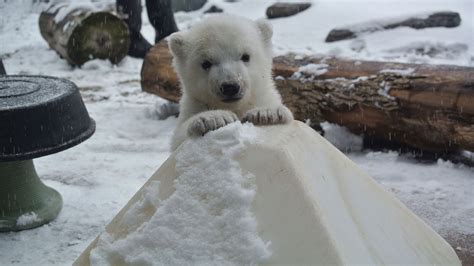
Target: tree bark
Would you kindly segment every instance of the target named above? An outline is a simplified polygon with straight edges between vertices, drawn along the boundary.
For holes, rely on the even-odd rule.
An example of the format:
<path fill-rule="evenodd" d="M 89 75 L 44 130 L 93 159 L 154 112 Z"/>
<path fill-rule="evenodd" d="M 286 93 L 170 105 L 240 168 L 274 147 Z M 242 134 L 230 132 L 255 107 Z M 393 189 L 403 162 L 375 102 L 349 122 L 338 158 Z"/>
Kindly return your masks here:
<path fill-rule="evenodd" d="M 42 12 L 39 18 L 39 26 L 41 34 L 48 43 L 50 47 L 56 51 L 61 57 L 65 59 L 72 65 L 81 65 L 88 61 L 96 58 L 109 60 L 115 64 L 119 62 L 126 56 L 130 44 L 129 31 L 127 25 L 119 18 L 114 13 L 110 7 L 105 7 L 101 9 L 90 4 L 79 5 L 61 3 L 53 6 Z"/>
<path fill-rule="evenodd" d="M 295 59 L 294 55 L 275 57 L 273 70 L 277 87 L 282 96 L 284 104 L 292 110 L 296 119 L 309 122 L 313 126 L 318 126 L 320 122 L 327 121 L 344 126 L 354 133 L 400 143 L 432 152 L 449 152 L 461 149 L 474 151 L 474 68 L 439 65 L 424 65 L 397 63 L 353 61 L 352 60 L 307 58 Z M 142 89 L 174 102 L 178 101 L 180 97 L 179 82 L 171 64 L 172 57 L 168 50 L 166 42 L 159 42 L 148 54 L 144 61 L 141 74 Z M 314 72 L 307 69 L 319 69 Z"/>

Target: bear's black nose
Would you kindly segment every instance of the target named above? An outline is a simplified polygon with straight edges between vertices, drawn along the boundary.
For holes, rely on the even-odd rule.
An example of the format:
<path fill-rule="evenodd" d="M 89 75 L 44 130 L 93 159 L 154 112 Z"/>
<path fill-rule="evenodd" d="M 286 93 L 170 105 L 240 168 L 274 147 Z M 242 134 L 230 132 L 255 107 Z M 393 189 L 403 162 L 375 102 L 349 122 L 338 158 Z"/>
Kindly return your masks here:
<path fill-rule="evenodd" d="M 236 96 L 240 91 L 240 87 L 238 84 L 234 83 L 223 83 L 220 88 L 221 93 L 225 96 L 228 97 Z"/>

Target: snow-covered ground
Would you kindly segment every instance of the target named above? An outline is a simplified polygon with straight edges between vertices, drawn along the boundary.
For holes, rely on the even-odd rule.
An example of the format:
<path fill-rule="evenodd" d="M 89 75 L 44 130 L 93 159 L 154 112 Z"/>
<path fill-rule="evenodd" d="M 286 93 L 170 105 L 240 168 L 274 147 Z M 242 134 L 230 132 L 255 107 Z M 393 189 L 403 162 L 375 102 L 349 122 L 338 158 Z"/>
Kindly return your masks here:
<path fill-rule="evenodd" d="M 105 61 L 95 60 L 87 63 L 81 68 L 72 68 L 49 49 L 38 30 L 39 5 L 31 7 L 30 0 L 0 1 L 0 56 L 4 61 L 8 73 L 49 75 L 70 79 L 79 86 L 88 110 L 97 123 L 97 131 L 91 139 L 66 151 L 35 160 L 38 172 L 46 184 L 58 190 L 63 195 L 64 205 L 59 217 L 49 224 L 33 230 L 0 234 L 0 265 L 19 264 L 70 264 L 99 233 L 118 211 L 169 155 L 169 140 L 176 122 L 174 117 L 163 120 L 157 119 L 156 110 L 165 100 L 141 91 L 139 76 L 142 60 L 127 57 L 116 67 Z M 368 1 L 314 0 L 311 8 L 293 17 L 271 20 L 275 33 L 275 54 L 283 54 L 290 51 L 302 54 L 317 54 L 373 60 L 386 60 L 451 64 L 469 66 L 474 66 L 474 3 L 470 0 L 388 0 Z M 392 152 L 360 151 L 360 138 L 349 135 L 343 128 L 325 124 L 327 136 L 344 151 L 349 145 L 353 151 L 347 155 L 389 190 L 393 191 L 404 203 L 462 252 L 474 254 L 474 169 L 444 161 L 421 163 L 407 156 Z M 357 39 L 331 43 L 323 42 L 331 28 L 365 21 L 423 12 L 445 10 L 460 12 L 462 25 L 453 29 L 439 28 L 419 30 L 401 28 L 370 34 Z M 228 12 L 252 18 L 264 17 L 266 7 L 277 1 L 265 0 L 243 0 L 233 3 L 216 0 L 210 0 L 202 10 L 189 13 L 176 13 L 180 28 L 185 28 L 202 18 L 202 11 L 214 3 Z M 144 14 L 144 33 L 150 41 L 154 39 L 153 30 Z"/>

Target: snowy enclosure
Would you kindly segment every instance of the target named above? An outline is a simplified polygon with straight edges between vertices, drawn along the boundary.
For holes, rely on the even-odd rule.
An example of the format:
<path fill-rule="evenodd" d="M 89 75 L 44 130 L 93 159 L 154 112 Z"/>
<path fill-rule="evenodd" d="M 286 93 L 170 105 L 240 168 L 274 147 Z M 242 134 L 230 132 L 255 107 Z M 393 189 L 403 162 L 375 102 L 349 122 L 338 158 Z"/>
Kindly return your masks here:
<path fill-rule="evenodd" d="M 140 71 L 142 60 L 126 57 L 119 65 L 113 66 L 108 61 L 94 60 L 86 63 L 80 68 L 72 68 L 53 51 L 41 37 L 38 27 L 39 12 L 43 6 L 26 0 L 0 1 L 0 55 L 9 74 L 49 75 L 69 79 L 79 86 L 88 111 L 97 123 L 97 130 L 90 140 L 69 150 L 35 160 L 38 173 L 44 182 L 62 193 L 65 205 L 58 218 L 49 224 L 33 230 L 0 234 L 0 265 L 21 264 L 49 264 L 70 265 L 154 172 L 169 156 L 169 141 L 177 118 L 158 119 L 158 112 L 165 101 L 153 95 L 142 92 L 140 86 Z M 336 56 L 356 59 L 474 66 L 474 3 L 469 0 L 391 0 L 369 1 L 313 0 L 312 7 L 292 17 L 271 20 L 275 32 L 274 49 L 276 56 L 290 51 L 304 55 Z M 441 160 L 436 162 L 415 160 L 410 155 L 389 151 L 362 150 L 360 137 L 349 134 L 344 128 L 324 123 L 325 136 L 359 166 L 397 197 L 449 242 L 459 254 L 474 254 L 474 168 Z M 454 28 L 434 28 L 419 30 L 403 27 L 362 36 L 356 39 L 331 43 L 323 42 L 331 28 L 378 19 L 442 10 L 459 12 L 462 19 L 461 26 Z M 229 12 L 254 19 L 265 17 L 265 8 L 277 1 L 265 0 L 260 1 L 242 0 L 235 2 L 210 0 L 201 10 L 188 13 L 175 13 L 179 28 L 186 28 L 202 18 L 204 11 L 214 4 Z M 144 26 L 143 33 L 151 42 L 154 38 L 154 31 L 143 11 Z M 314 66 L 304 70 L 318 73 L 325 69 L 320 66 Z"/>

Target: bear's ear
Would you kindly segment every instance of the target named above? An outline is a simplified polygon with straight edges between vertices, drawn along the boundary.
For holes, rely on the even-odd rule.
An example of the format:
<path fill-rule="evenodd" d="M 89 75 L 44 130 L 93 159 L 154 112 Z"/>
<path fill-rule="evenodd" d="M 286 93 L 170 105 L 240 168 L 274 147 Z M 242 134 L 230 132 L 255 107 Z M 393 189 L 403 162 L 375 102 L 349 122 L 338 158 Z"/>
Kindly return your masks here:
<path fill-rule="evenodd" d="M 259 29 L 260 33 L 262 37 L 265 42 L 270 42 L 273 34 L 272 26 L 265 20 L 264 19 L 260 19 L 256 21 L 257 26 Z"/>
<path fill-rule="evenodd" d="M 177 32 L 172 34 L 171 34 L 169 38 L 169 43 L 168 45 L 174 57 L 183 57 L 185 52 L 185 41 L 184 34 L 181 32 Z"/>

